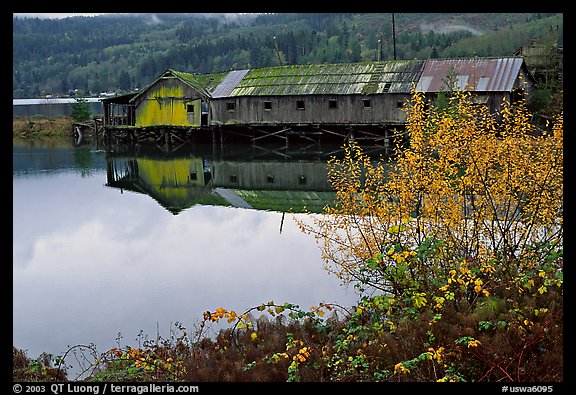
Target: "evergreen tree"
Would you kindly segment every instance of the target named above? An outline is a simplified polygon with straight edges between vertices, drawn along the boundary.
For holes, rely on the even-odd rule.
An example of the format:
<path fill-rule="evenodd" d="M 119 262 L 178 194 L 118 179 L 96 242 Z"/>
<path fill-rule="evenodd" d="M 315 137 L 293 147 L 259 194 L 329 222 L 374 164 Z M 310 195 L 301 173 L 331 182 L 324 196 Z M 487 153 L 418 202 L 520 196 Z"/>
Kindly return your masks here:
<path fill-rule="evenodd" d="M 82 98 L 77 98 L 73 104 L 72 102 L 71 109 L 71 115 L 72 119 L 76 122 L 81 122 L 89 120 L 91 117 L 91 113 L 89 103 L 86 99 Z"/>

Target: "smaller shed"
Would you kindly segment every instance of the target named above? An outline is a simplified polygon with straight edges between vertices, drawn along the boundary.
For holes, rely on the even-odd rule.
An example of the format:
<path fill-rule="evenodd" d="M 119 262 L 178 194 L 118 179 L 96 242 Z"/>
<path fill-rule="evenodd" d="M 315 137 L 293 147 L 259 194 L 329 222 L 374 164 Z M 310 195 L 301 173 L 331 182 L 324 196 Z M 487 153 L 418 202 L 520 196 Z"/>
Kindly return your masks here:
<path fill-rule="evenodd" d="M 182 127 L 195 127 L 208 126 L 208 103 L 211 97 L 210 92 L 228 73 L 220 73 L 205 75 L 197 75 L 168 69 L 151 84 L 134 96 L 130 101 L 134 105 L 136 118 L 135 127 L 159 126 Z"/>
<path fill-rule="evenodd" d="M 488 104 L 491 112 L 499 112 L 505 100 L 511 103 L 517 100 L 521 92 L 530 93 L 533 89 L 536 82 L 528 70 L 523 57 L 502 57 L 498 58 L 435 59 L 427 60 L 415 90 L 427 93 L 433 96 L 443 91 L 460 90 L 473 92 L 476 102 Z"/>

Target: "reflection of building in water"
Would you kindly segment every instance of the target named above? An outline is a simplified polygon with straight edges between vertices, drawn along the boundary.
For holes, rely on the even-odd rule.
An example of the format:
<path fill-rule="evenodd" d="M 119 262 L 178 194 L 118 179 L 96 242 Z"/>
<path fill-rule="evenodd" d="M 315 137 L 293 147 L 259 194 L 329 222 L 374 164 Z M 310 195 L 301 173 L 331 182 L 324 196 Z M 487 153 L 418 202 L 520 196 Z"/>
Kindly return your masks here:
<path fill-rule="evenodd" d="M 271 161 L 243 162 L 239 161 L 217 160 L 213 162 L 214 178 L 214 186 L 217 192 L 226 189 L 245 200 L 253 208 L 286 212 L 292 211 L 300 212 L 305 209 L 314 212 L 321 212 L 323 207 L 327 204 L 331 204 L 334 198 L 334 193 L 327 179 L 327 173 L 326 162 L 312 161 L 277 162 Z"/>
<path fill-rule="evenodd" d="M 165 160 L 142 157 L 131 158 L 120 157 L 107 160 L 107 186 L 148 194 L 164 207 L 175 214 L 202 201 L 203 196 L 208 192 L 206 186 L 210 183 L 211 174 L 208 165 L 200 158 L 174 158 Z"/>
<path fill-rule="evenodd" d="M 330 190 L 330 186 L 327 180 L 326 163 L 322 162 L 307 162 L 303 161 L 291 162 L 261 162 L 219 161 L 213 161 L 214 173 L 214 182 L 217 186 L 229 188 L 270 190 L 281 190 L 326 191 Z"/>
<path fill-rule="evenodd" d="M 210 159 L 197 156 L 169 157 L 116 156 L 107 158 L 107 186 L 128 190 L 149 195 L 174 214 L 198 204 L 211 205 L 221 205 L 287 212 L 291 211 L 300 212 L 304 211 L 321 212 L 323 207 L 333 201 L 334 194 L 327 180 L 326 161 L 280 161 L 268 160 L 248 161 L 221 159 Z"/>

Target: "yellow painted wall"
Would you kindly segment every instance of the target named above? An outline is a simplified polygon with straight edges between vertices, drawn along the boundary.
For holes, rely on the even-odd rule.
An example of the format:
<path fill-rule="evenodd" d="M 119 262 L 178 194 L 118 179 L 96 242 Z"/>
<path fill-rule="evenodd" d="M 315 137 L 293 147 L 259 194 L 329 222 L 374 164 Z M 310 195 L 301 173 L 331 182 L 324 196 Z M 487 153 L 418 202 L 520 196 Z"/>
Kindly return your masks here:
<path fill-rule="evenodd" d="M 202 158 L 192 157 L 193 158 L 165 160 L 157 160 L 142 158 L 138 159 L 139 176 L 151 191 L 155 191 L 155 195 L 162 196 L 168 201 L 183 201 L 193 199 L 196 187 L 204 187 L 204 174 Z M 197 176 L 197 180 L 190 180 L 190 174 L 194 172 Z"/>
<path fill-rule="evenodd" d="M 168 86 L 164 84 L 159 84 L 156 86 L 151 87 L 143 101 L 136 107 L 136 122 L 135 126 L 139 127 L 167 125 L 172 126 L 199 126 L 201 113 L 200 104 L 200 99 L 194 100 L 195 105 L 195 109 L 193 122 L 190 122 L 187 111 L 187 104 L 184 100 L 183 86 L 179 84 L 174 86 Z"/>
<path fill-rule="evenodd" d="M 204 174 L 202 158 L 196 157 L 165 160 L 158 160 L 143 158 L 138 158 L 138 166 L 140 178 L 150 186 L 162 188 L 170 186 L 174 187 L 192 185 L 204 185 Z M 198 175 L 196 180 L 192 180 L 188 177 L 194 172 Z"/>
<path fill-rule="evenodd" d="M 189 121 L 192 126 L 200 126 L 201 122 L 201 110 L 202 112 L 201 105 L 201 99 L 198 99 L 193 101 L 189 104 L 194 104 L 194 110 L 195 110 L 192 117 L 189 116 Z"/>

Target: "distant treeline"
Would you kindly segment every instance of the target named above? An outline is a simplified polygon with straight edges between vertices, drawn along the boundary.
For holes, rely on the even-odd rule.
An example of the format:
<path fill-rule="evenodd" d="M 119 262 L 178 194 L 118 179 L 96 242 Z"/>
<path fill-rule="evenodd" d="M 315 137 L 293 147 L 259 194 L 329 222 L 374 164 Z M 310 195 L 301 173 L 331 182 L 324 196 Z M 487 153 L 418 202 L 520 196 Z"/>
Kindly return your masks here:
<path fill-rule="evenodd" d="M 537 40 L 551 40 L 560 45 L 563 39 L 563 14 L 518 13 L 514 14 L 448 14 L 444 13 L 422 14 L 394 14 L 394 25 L 392 14 L 324 13 L 294 14 L 210 14 L 145 14 L 47 19 L 13 18 L 13 98 L 29 98 L 73 94 L 85 95 L 103 92 L 125 92 L 144 87 L 167 68 L 201 74 L 237 69 L 293 64 L 349 62 L 400 59 L 510 55 Z"/>

